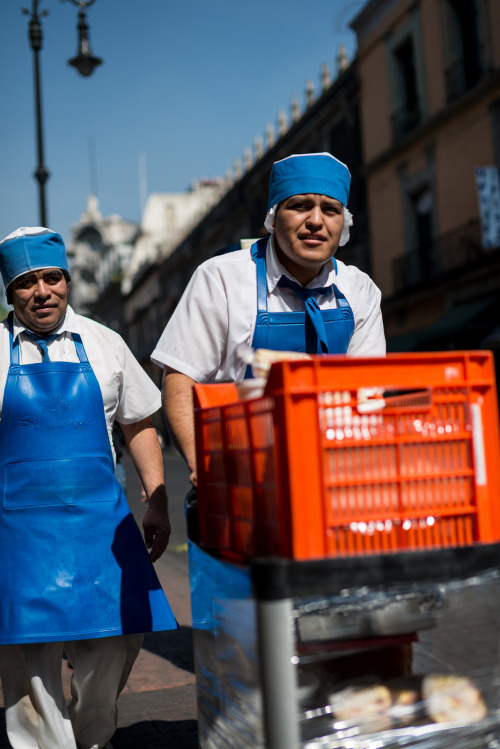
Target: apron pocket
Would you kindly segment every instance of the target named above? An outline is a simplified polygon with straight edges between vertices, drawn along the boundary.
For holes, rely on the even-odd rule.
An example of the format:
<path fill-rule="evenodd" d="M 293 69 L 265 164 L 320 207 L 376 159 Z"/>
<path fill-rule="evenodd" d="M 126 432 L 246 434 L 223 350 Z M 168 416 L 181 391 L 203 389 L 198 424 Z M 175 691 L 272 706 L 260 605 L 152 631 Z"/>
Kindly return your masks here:
<path fill-rule="evenodd" d="M 28 508 L 75 505 L 98 502 L 113 502 L 118 499 L 121 489 L 111 470 L 109 461 L 105 458 L 81 458 L 77 459 L 34 461 L 26 461 L 6 464 L 5 469 L 4 493 L 3 504 L 5 509 L 12 510 Z"/>

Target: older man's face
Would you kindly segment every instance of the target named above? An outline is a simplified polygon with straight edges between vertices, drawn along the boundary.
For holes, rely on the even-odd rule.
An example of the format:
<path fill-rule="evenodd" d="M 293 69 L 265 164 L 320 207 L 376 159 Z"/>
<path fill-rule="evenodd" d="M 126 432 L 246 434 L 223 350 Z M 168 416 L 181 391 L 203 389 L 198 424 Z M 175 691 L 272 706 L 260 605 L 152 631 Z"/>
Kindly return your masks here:
<path fill-rule="evenodd" d="M 31 272 L 22 275 L 12 283 L 12 302 L 15 313 L 21 322 L 30 330 L 37 333 L 48 334 L 59 326 L 65 314 L 68 303 L 68 283 L 61 269 L 57 268 L 50 268 Z"/>
<path fill-rule="evenodd" d="M 276 214 L 275 229 L 275 242 L 277 255 L 284 267 L 304 285 L 308 283 L 318 274 L 322 267 L 334 254 L 338 247 L 343 226 L 343 205 L 338 200 L 317 194 L 294 195 L 283 201 Z"/>

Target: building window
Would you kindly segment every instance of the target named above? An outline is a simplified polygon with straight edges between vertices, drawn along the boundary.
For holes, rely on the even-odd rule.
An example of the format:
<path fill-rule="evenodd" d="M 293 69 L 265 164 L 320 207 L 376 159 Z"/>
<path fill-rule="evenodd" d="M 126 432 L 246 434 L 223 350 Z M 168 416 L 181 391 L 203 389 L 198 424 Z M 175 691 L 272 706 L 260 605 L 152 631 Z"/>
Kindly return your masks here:
<path fill-rule="evenodd" d="M 393 114 L 393 132 L 396 137 L 400 137 L 412 129 L 419 122 L 420 116 L 414 55 L 413 41 L 409 36 L 394 52 L 394 58 L 398 93 L 398 97 L 400 104 L 397 110 Z"/>
<path fill-rule="evenodd" d="M 439 259 L 433 237 L 434 218 L 433 213 L 433 199 L 430 187 L 424 187 L 411 194 L 407 194 L 405 200 L 407 207 L 407 249 L 403 256 L 396 258 L 393 265 L 395 290 L 400 290 L 423 282 L 436 275 L 438 271 Z"/>
<path fill-rule="evenodd" d="M 425 166 L 417 171 L 410 171 L 407 162 L 402 161 L 398 168 L 403 215 L 404 253 L 393 260 L 393 279 L 395 292 L 399 292 L 408 287 L 417 285 L 440 273 L 441 262 L 437 240 L 439 229 L 436 208 L 436 186 L 434 145 L 429 143 L 421 154 L 426 160 Z"/>
<path fill-rule="evenodd" d="M 445 77 L 447 100 L 452 100 L 476 84 L 482 75 L 483 67 L 479 28 L 479 14 L 476 0 L 443 0 L 443 22 L 445 42 L 445 54 L 446 58 Z"/>
<path fill-rule="evenodd" d="M 422 50 L 419 16 L 416 10 L 405 25 L 396 33 L 387 37 L 387 46 L 392 109 L 391 117 L 393 140 L 397 141 L 421 123 L 424 113 L 424 84 Z"/>
<path fill-rule="evenodd" d="M 424 188 L 417 193 L 411 196 L 411 200 L 413 216 L 414 247 L 418 265 L 418 275 L 420 279 L 425 279 L 435 275 L 437 268 L 437 258 L 435 257 L 433 239 L 433 203 L 432 194 L 429 188 Z"/>

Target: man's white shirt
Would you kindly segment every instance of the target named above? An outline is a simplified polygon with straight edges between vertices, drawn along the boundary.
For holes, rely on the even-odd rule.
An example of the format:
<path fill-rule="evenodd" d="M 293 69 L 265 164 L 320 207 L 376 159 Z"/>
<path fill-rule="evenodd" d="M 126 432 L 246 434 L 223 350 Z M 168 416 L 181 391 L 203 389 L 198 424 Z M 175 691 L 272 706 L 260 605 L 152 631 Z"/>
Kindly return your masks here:
<path fill-rule="evenodd" d="M 71 333 L 80 334 L 88 358 L 100 386 L 110 441 L 114 419 L 123 424 L 131 424 L 150 416 L 161 407 L 160 391 L 135 358 L 123 339 L 114 331 L 88 318 L 78 315 L 68 306 L 65 316 L 59 327 L 51 333 L 57 335 L 56 339 L 49 342 L 47 346 L 51 361 L 79 362 Z M 15 340 L 20 335 L 20 364 L 39 363 L 43 357 L 36 343 L 22 333 L 25 328 L 14 314 L 13 335 Z M 7 319 L 0 324 L 0 412 L 10 360 L 9 347 L 9 336 Z"/>
<path fill-rule="evenodd" d="M 251 346 L 257 313 L 256 265 L 247 249 L 211 258 L 197 268 L 151 356 L 152 361 L 161 366 L 168 366 L 200 382 L 216 382 L 242 380 L 244 376 L 246 365 L 237 354 L 237 347 L 243 343 Z M 353 266 L 348 266 L 337 260 L 337 272 L 331 259 L 307 286 L 312 288 L 335 285 L 348 301 L 354 314 L 355 328 L 347 352 L 348 356 L 385 356 L 386 345 L 380 308 L 381 293 L 369 276 Z M 267 244 L 266 263 L 269 312 L 304 311 L 305 305 L 292 290 L 276 285 L 283 274 L 294 280 L 278 260 L 271 235 Z M 337 308 L 336 296 L 332 293 L 316 297 L 321 309 Z"/>

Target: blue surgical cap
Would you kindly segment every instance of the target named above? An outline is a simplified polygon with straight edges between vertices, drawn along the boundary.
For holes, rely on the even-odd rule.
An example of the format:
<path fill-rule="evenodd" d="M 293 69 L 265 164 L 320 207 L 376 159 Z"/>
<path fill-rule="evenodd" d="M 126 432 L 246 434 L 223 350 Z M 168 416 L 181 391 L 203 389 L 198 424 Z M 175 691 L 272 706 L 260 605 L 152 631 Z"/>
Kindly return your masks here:
<path fill-rule="evenodd" d="M 271 173 L 269 191 L 268 210 L 277 204 L 294 195 L 311 193 L 325 195 L 339 201 L 346 207 L 348 200 L 351 176 L 346 165 L 328 153 L 313 153 L 293 155 L 274 163 Z"/>
<path fill-rule="evenodd" d="M 22 227 L 6 237 L 0 244 L 0 268 L 5 288 L 18 277 L 28 272 L 48 268 L 60 268 L 69 272 L 64 243 L 60 235 L 43 227 Z"/>

